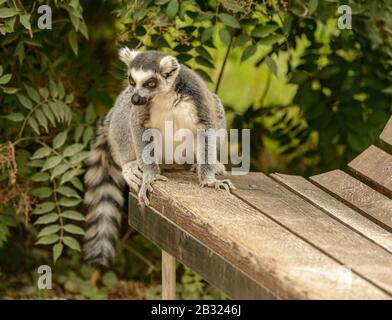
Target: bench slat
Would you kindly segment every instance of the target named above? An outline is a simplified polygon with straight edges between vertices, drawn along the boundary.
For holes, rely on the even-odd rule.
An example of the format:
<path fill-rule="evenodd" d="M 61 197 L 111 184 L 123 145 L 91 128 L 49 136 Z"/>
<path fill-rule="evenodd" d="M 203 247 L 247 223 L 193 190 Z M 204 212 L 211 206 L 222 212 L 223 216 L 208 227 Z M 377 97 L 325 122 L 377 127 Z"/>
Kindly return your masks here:
<path fill-rule="evenodd" d="M 392 156 L 384 151 L 375 146 L 371 146 L 363 152 L 348 164 L 348 165 L 351 170 L 357 177 L 375 188 L 379 191 L 383 193 L 388 196 L 392 196 Z"/>
<path fill-rule="evenodd" d="M 312 181 L 325 190 L 329 192 L 353 208 L 360 211 L 364 215 L 376 223 L 390 232 L 392 232 L 392 200 L 341 170 L 336 170 L 311 177 L 310 180 Z"/>
<path fill-rule="evenodd" d="M 146 208 L 143 213 L 138 206 L 136 197 L 131 194 L 129 205 L 129 222 L 130 226 L 142 234 L 161 248 L 177 258 L 176 259 L 185 264 L 193 270 L 199 273 L 205 279 L 222 290 L 228 296 L 235 299 L 276 299 L 276 297 L 272 292 L 261 285 L 235 267 L 223 257 L 215 253 L 177 225 L 171 222 L 158 212 L 152 208 Z"/>
<path fill-rule="evenodd" d="M 392 146 L 392 118 L 391 116 L 387 123 L 380 136 L 381 140 L 382 140 Z"/>
<path fill-rule="evenodd" d="M 254 173 L 247 175 L 247 180 L 232 178 L 238 189 L 234 191 L 239 197 L 290 230 L 338 261 L 388 292 L 392 294 L 392 255 L 372 242 L 335 220 L 322 211 L 261 173 Z M 260 187 L 252 187 L 254 185 Z"/>
<path fill-rule="evenodd" d="M 380 246 L 392 253 L 392 234 L 348 206 L 302 177 L 282 174 L 272 174 L 271 177 L 319 208 L 323 210 L 347 226 L 353 229 Z M 339 174 L 335 174 L 333 171 L 324 175 L 331 184 L 332 181 L 332 187 L 338 189 L 344 190 L 345 186 L 344 180 L 339 177 Z M 392 201 L 390 202 L 390 209 L 392 213 Z M 392 224 L 392 215 L 391 213 L 390 218 Z"/>
<path fill-rule="evenodd" d="M 225 290 L 224 281 L 211 269 L 216 268 L 219 272 L 235 283 L 239 281 L 236 275 L 219 268 L 219 261 L 215 266 L 209 263 L 214 254 L 222 257 L 237 269 L 264 287 L 270 290 L 279 298 L 322 299 L 368 299 L 372 298 L 391 299 L 390 295 L 353 272 L 349 285 L 343 285 L 348 273 L 344 266 L 255 209 L 228 192 L 199 187 L 196 175 L 188 173 L 174 173 L 166 175 L 171 179 L 166 182 L 155 182 L 154 191 L 151 197 L 151 204 L 157 217 L 158 213 L 178 230 L 173 234 L 171 229 L 161 229 L 159 220 L 152 220 L 150 215 L 139 214 L 134 208 L 130 213 L 131 225 L 137 223 L 147 236 L 161 246 L 167 251 L 175 256 L 185 264 L 193 265 L 195 271 L 199 272 L 219 288 Z M 209 250 L 197 250 L 192 256 L 187 245 L 187 233 Z M 202 269 L 203 265 L 207 265 L 210 270 Z M 138 215 L 140 222 L 133 221 Z M 372 267 L 377 261 L 372 261 Z M 241 178 L 247 180 L 247 176 Z"/>

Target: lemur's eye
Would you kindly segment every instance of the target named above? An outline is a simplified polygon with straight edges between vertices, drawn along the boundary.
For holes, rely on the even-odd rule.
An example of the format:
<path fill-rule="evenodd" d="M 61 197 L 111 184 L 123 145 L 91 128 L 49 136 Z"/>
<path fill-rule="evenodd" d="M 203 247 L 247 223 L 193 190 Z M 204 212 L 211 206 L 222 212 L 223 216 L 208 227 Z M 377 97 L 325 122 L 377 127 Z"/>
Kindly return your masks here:
<path fill-rule="evenodd" d="M 144 85 L 146 87 L 151 88 L 155 88 L 157 85 L 157 80 L 154 78 L 152 78 L 148 80 Z"/>
<path fill-rule="evenodd" d="M 131 76 L 130 75 L 129 80 L 130 85 L 134 87 L 135 85 L 136 87 L 136 84 L 134 80 L 133 80 Z"/>

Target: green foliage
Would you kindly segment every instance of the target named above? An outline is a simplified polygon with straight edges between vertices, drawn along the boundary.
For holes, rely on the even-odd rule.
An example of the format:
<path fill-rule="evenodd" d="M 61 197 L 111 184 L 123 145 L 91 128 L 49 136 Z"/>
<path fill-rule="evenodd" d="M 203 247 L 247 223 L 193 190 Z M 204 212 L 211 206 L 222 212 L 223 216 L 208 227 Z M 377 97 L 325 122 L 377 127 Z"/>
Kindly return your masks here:
<path fill-rule="evenodd" d="M 82 201 L 84 164 L 94 130 L 94 109 L 83 117 L 78 107 L 81 102 L 74 97 L 85 92 L 74 92 L 75 87 L 69 84 L 74 80 L 64 73 L 65 68 L 73 61 L 68 57 L 71 49 L 77 55 L 78 42 L 83 38 L 88 39 L 87 27 L 82 16 L 82 8 L 78 0 L 62 1 L 52 1 L 47 4 L 57 13 L 53 15 L 53 23 L 56 27 L 51 30 L 41 31 L 36 27 L 38 14 L 28 14 L 37 8 L 35 1 L 2 1 L 0 12 L 3 23 L 0 27 L 0 32 L 3 36 L 0 41 L 2 47 L 0 73 L 0 87 L 6 95 L 2 95 L 0 99 L 4 113 L 1 134 L 4 144 L 8 141 L 12 151 L 3 153 L 4 161 L 10 163 L 17 161 L 17 166 L 3 166 L 9 177 L 8 187 L 17 190 L 21 188 L 31 197 L 23 210 L 35 227 L 36 231 L 36 245 L 52 246 L 54 262 L 60 257 L 65 246 L 80 252 L 79 237 L 85 233 L 79 224 L 85 220 L 79 206 Z M 14 226 L 4 211 L 0 216 L 0 248 L 9 235 L 9 227 Z M 69 43 L 60 39 L 67 34 Z M 8 183 L 3 179 L 4 187 Z M 23 154 L 24 161 L 19 161 Z"/>
<path fill-rule="evenodd" d="M 239 97 L 261 96 L 243 108 L 236 106 L 234 101 L 225 101 L 230 128 L 251 128 L 251 153 L 253 169 L 313 173 L 325 169 L 341 167 L 371 143 L 377 143 L 377 136 L 391 113 L 392 83 L 391 56 L 392 4 L 385 0 L 363 1 L 272 0 L 268 1 L 228 0 L 153 0 L 135 1 L 75 0 L 23 1 L 2 0 L 0 4 L 0 104 L 2 109 L 0 123 L 0 258 L 11 250 L 15 255 L 5 268 L 15 270 L 32 259 L 43 262 L 35 250 L 48 253 L 59 268 L 58 282 L 66 292 L 82 298 L 105 298 L 109 292 L 89 283 L 92 270 L 83 265 L 80 272 L 80 240 L 83 235 L 84 212 L 82 208 L 84 164 L 99 116 L 110 108 L 124 78 L 122 66 L 115 56 L 117 47 L 125 45 L 135 49 L 154 49 L 168 52 L 193 69 L 208 82 L 210 88 L 222 96 L 230 96 L 222 81 L 232 66 L 239 65 L 238 72 L 230 80 L 249 79 L 249 64 L 255 74 L 262 74 L 266 81 L 246 93 L 240 85 L 234 91 Z M 115 270 L 126 277 L 153 281 L 159 270 L 157 249 L 135 237 L 136 250 L 123 239 Z M 185 268 L 181 272 L 179 293 L 182 298 L 220 297 L 199 277 Z M 37 26 L 39 4 L 48 4 L 53 10 L 53 29 L 40 31 Z M 337 26 L 339 15 L 337 9 L 340 4 L 349 4 L 353 11 L 352 30 L 340 30 Z M 286 99 L 287 103 L 278 103 L 270 96 L 285 96 L 286 92 L 275 92 L 277 83 L 294 87 L 295 97 Z M 100 284 L 108 288 L 118 285 L 115 273 L 103 274 Z M 159 293 L 159 287 L 153 286 L 148 295 L 152 297 Z M 266 165 L 264 158 L 274 159 L 273 165 Z M 262 92 L 259 96 L 254 89 L 260 87 Z"/>

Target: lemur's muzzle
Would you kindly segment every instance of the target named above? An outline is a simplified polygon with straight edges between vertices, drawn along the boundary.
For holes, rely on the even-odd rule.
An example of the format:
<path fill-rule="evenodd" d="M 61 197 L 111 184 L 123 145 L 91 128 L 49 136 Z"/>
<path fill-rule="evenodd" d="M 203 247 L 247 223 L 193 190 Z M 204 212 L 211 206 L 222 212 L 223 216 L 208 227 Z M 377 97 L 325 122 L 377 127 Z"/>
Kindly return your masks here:
<path fill-rule="evenodd" d="M 137 105 L 143 105 L 147 103 L 147 98 L 145 97 L 143 97 L 136 93 L 136 94 L 133 95 L 131 99 L 132 104 Z"/>

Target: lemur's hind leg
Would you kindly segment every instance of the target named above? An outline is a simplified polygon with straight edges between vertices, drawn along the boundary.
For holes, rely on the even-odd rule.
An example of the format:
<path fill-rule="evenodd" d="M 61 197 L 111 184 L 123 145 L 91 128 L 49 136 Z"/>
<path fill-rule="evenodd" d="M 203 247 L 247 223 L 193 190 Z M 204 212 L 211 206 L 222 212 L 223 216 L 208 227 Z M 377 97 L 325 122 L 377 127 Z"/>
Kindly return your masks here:
<path fill-rule="evenodd" d="M 223 175 L 227 174 L 227 172 L 224 165 L 221 163 L 219 162 L 213 166 L 215 166 L 215 174 L 218 175 Z M 192 164 L 189 170 L 191 172 L 196 173 L 197 171 L 197 164 Z"/>

